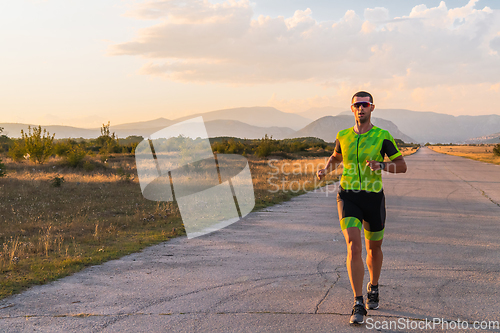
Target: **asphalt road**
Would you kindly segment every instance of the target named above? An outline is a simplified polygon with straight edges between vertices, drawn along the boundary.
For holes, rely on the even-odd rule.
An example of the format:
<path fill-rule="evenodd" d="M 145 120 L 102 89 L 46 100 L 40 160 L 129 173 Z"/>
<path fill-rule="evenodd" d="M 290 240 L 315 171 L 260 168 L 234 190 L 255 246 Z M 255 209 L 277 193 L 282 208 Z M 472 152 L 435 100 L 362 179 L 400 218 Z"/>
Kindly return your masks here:
<path fill-rule="evenodd" d="M 43 286 L 36 286 L 21 294 L 0 301 L 0 331 L 7 332 L 349 332 L 379 328 L 384 332 L 412 332 L 418 327 L 434 331 L 459 331 L 467 325 L 471 330 L 483 321 L 500 321 L 500 166 L 435 153 L 424 147 L 417 154 L 407 157 L 408 170 L 406 174 L 386 175 L 384 182 L 388 214 L 384 244 L 384 264 L 381 280 L 381 309 L 370 311 L 365 326 L 349 327 L 348 321 L 352 304 L 352 294 L 345 266 L 346 251 L 337 216 L 335 188 L 331 187 L 329 192 L 312 192 L 282 204 L 250 214 L 245 219 L 217 232 L 194 239 L 178 238 L 111 262 L 89 268 L 77 274 Z M 443 324 L 437 322 L 442 319 L 460 322 Z M 425 318 L 436 326 L 426 325 Z"/>

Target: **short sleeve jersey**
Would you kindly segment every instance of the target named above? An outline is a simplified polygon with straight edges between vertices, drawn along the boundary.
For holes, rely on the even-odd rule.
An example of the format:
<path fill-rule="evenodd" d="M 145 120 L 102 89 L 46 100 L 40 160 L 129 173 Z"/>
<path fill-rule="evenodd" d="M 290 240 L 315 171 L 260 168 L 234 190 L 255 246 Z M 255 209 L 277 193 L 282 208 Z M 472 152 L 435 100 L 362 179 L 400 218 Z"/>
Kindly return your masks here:
<path fill-rule="evenodd" d="M 382 189 L 382 181 L 381 170 L 373 171 L 366 165 L 366 161 L 373 160 L 382 162 L 386 154 L 391 161 L 401 155 L 393 138 L 389 132 L 380 128 L 374 126 L 368 132 L 361 134 L 355 133 L 353 127 L 338 132 L 336 140 L 336 145 L 335 150 L 342 155 L 343 161 L 343 172 L 340 183 L 341 187 L 346 190 L 362 190 L 372 192 L 380 192 Z"/>

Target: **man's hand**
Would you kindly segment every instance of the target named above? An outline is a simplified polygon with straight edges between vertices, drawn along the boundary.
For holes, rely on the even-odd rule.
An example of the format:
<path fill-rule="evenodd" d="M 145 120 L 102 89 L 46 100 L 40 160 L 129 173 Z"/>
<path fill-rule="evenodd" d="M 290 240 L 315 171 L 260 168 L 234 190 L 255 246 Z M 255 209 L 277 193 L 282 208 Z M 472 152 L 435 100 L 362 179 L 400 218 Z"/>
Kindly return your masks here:
<path fill-rule="evenodd" d="M 382 169 L 381 164 L 382 163 L 374 160 L 368 161 L 367 159 L 366 164 L 366 165 L 370 167 L 371 171 L 381 170 Z"/>
<path fill-rule="evenodd" d="M 321 180 L 325 177 L 326 173 L 326 170 L 324 169 L 319 169 L 317 172 L 317 177 L 320 181 Z"/>

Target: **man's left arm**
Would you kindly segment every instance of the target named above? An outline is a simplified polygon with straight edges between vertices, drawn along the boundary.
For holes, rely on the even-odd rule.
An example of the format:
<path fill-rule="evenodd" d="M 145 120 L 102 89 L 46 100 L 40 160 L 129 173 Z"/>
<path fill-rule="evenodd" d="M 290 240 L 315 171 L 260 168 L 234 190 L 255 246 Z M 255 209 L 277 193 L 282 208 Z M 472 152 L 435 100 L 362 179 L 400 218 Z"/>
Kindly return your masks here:
<path fill-rule="evenodd" d="M 382 157 L 386 155 L 392 160 L 389 162 L 382 162 L 371 160 L 373 161 L 367 161 L 367 166 L 369 166 L 372 171 L 381 170 L 392 173 L 405 173 L 407 170 L 407 166 L 405 161 L 394 140 L 391 135 L 387 131 L 386 136 L 383 142 L 381 152 Z"/>
<path fill-rule="evenodd" d="M 392 173 L 405 173 L 407 170 L 407 166 L 403 156 L 399 156 L 390 162 L 382 162 L 371 160 L 373 161 L 367 161 L 367 166 L 369 166 L 372 171 L 381 170 Z"/>

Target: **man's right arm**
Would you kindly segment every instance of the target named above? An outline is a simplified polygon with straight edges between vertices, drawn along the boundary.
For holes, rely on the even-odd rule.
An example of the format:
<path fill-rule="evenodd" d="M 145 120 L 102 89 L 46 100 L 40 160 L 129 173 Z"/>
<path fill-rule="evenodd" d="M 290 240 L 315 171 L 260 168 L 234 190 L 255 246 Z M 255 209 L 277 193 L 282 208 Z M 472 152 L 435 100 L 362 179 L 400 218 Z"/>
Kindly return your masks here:
<path fill-rule="evenodd" d="M 336 141 L 336 146 L 333 153 L 330 157 L 324 169 L 319 169 L 317 172 L 317 176 L 319 180 L 322 180 L 327 173 L 331 172 L 337 168 L 342 162 L 342 156 L 340 146 L 338 139 Z"/>

